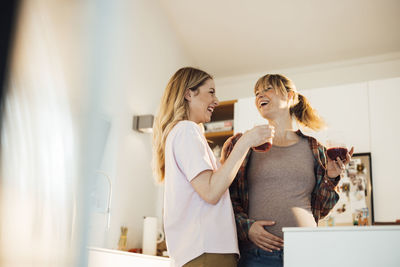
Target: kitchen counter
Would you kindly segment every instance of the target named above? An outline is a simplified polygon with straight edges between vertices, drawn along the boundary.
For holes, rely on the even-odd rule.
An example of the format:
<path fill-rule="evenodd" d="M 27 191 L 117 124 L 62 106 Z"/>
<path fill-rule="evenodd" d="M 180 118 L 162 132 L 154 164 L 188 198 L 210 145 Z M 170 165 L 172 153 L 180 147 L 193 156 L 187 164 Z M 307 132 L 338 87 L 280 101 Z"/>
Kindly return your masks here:
<path fill-rule="evenodd" d="M 118 250 L 108 249 L 101 248 L 89 247 L 88 263 L 88 267 L 137 267 L 172 267 L 172 261 L 170 258 L 154 256 L 128 252 Z"/>
<path fill-rule="evenodd" d="M 283 228 L 284 236 L 284 267 L 304 266 L 311 267 L 316 266 L 331 267 L 351 267 L 357 266 L 368 267 L 382 266 L 389 267 L 400 267 L 400 226 L 344 226 L 340 227 L 327 227 L 309 228 L 303 227 Z"/>

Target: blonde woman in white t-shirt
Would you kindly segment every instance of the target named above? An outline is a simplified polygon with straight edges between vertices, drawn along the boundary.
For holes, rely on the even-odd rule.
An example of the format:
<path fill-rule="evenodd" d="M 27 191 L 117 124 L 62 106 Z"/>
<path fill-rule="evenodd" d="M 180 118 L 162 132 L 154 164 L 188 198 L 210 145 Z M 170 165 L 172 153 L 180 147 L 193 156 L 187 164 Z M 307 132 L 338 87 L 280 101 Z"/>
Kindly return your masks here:
<path fill-rule="evenodd" d="M 188 266 L 225 267 L 236 266 L 236 259 L 239 254 L 234 216 L 228 189 L 249 149 L 262 144 L 273 137 L 274 131 L 272 126 L 265 125 L 257 126 L 245 133 L 235 146 L 228 159 L 220 166 L 207 143 L 199 124 L 210 122 L 213 111 L 219 102 L 215 94 L 215 86 L 212 76 L 201 70 L 189 67 L 185 67 L 178 70 L 171 78 L 165 90 L 154 125 L 153 148 L 153 165 L 155 174 L 159 182 L 165 182 L 164 199 L 164 227 L 169 254 L 174 259 L 176 266 Z"/>

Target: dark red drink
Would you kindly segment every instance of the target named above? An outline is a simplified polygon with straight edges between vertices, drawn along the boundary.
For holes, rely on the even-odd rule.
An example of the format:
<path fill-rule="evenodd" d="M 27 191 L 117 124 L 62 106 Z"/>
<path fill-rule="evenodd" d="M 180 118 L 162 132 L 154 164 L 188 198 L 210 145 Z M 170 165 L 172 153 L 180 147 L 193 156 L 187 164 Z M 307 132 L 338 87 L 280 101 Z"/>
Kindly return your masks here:
<path fill-rule="evenodd" d="M 267 142 L 261 145 L 256 147 L 252 147 L 253 151 L 260 152 L 266 152 L 270 150 L 272 146 L 273 145 L 269 142 Z"/>
<path fill-rule="evenodd" d="M 341 160 L 345 160 L 346 159 L 346 155 L 348 152 L 347 148 L 341 147 L 332 147 L 327 150 L 327 154 L 330 159 L 335 160 L 336 160 L 338 156 Z"/>

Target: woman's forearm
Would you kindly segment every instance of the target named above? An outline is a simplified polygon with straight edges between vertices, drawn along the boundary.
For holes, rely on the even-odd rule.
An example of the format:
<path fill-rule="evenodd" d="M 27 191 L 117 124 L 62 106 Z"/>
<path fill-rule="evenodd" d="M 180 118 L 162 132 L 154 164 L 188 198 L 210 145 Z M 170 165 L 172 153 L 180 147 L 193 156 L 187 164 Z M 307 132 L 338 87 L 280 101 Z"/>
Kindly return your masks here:
<path fill-rule="evenodd" d="M 203 199 L 207 202 L 211 204 L 216 204 L 229 187 L 230 186 L 238 171 L 250 147 L 245 139 L 239 139 L 229 156 L 225 161 L 223 165 L 217 170 L 213 172 L 209 171 L 201 173 L 197 177 L 193 179 L 191 183 L 195 189 Z"/>
<path fill-rule="evenodd" d="M 216 204 L 229 187 L 234 179 L 243 161 L 247 154 L 250 147 L 258 146 L 266 142 L 274 136 L 274 127 L 267 125 L 254 126 L 251 130 L 246 131 L 235 144 L 230 154 L 219 169 L 213 172 L 210 170 L 205 171 L 196 176 L 191 182 L 193 187 L 204 200 L 212 204 Z"/>

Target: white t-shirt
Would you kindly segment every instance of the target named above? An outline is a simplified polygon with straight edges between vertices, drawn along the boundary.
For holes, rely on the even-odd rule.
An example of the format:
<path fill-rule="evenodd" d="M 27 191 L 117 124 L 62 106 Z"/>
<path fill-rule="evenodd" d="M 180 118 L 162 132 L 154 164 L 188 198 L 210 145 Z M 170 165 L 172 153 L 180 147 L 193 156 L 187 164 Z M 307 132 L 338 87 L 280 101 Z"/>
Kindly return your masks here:
<path fill-rule="evenodd" d="M 164 204 L 164 226 L 168 251 L 177 266 L 181 266 L 204 253 L 239 253 L 234 215 L 228 189 L 216 205 L 209 204 L 201 198 L 189 182 L 204 170 L 214 170 L 218 169 L 218 164 L 199 126 L 191 121 L 181 121 L 172 129 L 167 138 L 165 149 L 165 181 Z"/>

